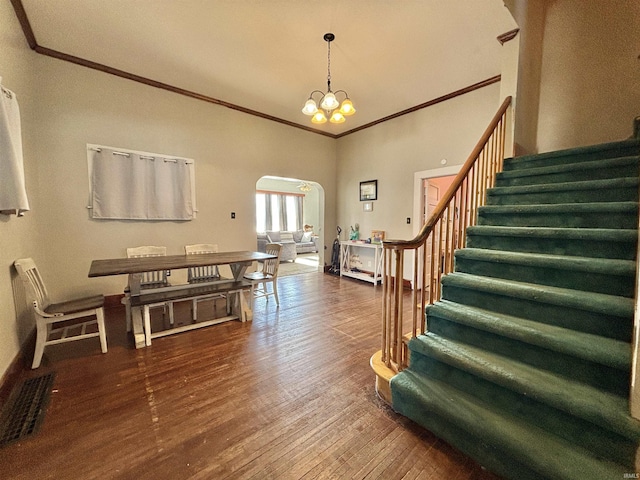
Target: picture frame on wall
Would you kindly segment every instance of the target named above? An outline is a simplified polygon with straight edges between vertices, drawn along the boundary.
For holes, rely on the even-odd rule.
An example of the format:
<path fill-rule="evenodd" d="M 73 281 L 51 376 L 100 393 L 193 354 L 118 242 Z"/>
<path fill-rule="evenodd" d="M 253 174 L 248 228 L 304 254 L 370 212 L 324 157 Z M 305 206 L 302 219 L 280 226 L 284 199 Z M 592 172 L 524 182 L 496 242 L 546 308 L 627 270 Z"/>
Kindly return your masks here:
<path fill-rule="evenodd" d="M 368 201 L 377 200 L 377 180 L 371 180 L 367 181 L 360 182 L 360 201 Z"/>

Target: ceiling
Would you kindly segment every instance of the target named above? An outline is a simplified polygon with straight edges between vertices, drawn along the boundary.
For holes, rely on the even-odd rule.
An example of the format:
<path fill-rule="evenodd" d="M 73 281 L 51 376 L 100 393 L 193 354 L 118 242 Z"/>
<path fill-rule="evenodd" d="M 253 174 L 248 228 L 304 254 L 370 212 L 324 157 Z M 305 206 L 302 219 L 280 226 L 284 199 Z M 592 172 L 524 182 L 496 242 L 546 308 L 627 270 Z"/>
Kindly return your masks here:
<path fill-rule="evenodd" d="M 139 0 L 21 0 L 38 45 L 193 92 L 333 135 L 338 135 L 493 77 L 500 73 L 500 44 L 495 38 L 517 26 L 501 0 Z M 312 90 L 327 90 L 327 44 L 322 38 L 327 31 L 336 34 L 331 46 L 332 90 L 346 89 L 358 112 L 342 124 L 313 125 L 300 110 Z"/>

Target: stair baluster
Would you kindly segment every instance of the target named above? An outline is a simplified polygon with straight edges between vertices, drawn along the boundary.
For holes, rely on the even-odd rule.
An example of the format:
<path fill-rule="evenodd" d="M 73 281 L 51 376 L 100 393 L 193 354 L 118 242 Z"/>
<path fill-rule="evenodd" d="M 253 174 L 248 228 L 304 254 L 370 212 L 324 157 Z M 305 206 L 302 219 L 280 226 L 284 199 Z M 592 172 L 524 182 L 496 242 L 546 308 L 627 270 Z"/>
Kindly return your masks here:
<path fill-rule="evenodd" d="M 476 223 L 477 209 L 485 203 L 486 190 L 495 184 L 495 175 L 502 170 L 504 157 L 507 116 L 512 98 L 507 97 L 495 115 L 476 146 L 431 216 L 414 239 L 409 241 L 393 240 L 383 240 L 384 254 L 384 281 L 382 327 L 382 361 L 389 368 L 397 372 L 407 366 L 407 351 L 405 342 L 403 288 L 405 252 L 413 252 L 413 268 L 411 312 L 412 323 L 410 336 L 414 337 L 426 331 L 424 312 L 426 306 L 440 300 L 442 276 L 454 270 L 454 250 L 464 246 L 467 227 Z"/>

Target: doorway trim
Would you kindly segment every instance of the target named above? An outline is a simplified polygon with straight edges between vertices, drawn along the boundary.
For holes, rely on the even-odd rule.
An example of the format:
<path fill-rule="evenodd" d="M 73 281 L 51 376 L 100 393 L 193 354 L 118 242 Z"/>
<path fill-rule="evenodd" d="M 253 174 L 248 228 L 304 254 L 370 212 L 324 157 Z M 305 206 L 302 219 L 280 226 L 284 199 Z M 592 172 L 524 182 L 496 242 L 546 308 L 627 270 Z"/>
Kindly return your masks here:
<path fill-rule="evenodd" d="M 413 215 L 413 226 L 412 231 L 414 239 L 416 237 L 423 225 L 422 220 L 422 213 L 424 206 L 424 201 L 423 180 L 433 178 L 455 175 L 461 170 L 463 164 L 420 171 L 414 173 Z M 411 284 L 413 290 L 417 286 L 413 284 L 414 272 L 414 266 L 413 255 L 405 255 L 404 270 L 410 272 Z"/>
<path fill-rule="evenodd" d="M 414 219 L 412 232 L 414 237 L 418 234 L 423 225 L 421 221 L 418 220 L 422 218 L 422 213 L 424 206 L 423 180 L 425 179 L 448 176 L 457 174 L 463 165 L 453 165 L 439 168 L 421 171 L 414 173 L 414 189 L 413 212 L 413 219 Z"/>

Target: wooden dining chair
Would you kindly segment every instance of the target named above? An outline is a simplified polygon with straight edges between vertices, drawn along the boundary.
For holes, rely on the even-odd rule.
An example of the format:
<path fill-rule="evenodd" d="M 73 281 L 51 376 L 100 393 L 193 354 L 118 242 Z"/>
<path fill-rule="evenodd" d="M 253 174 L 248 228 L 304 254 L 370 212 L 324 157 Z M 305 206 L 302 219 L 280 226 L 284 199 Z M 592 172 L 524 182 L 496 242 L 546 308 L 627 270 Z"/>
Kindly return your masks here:
<path fill-rule="evenodd" d="M 70 300 L 59 303 L 52 303 L 42 278 L 32 258 L 23 258 L 15 261 L 14 265 L 23 283 L 27 298 L 33 308 L 36 322 L 36 342 L 32 369 L 39 368 L 45 346 L 94 337 L 100 337 L 102 354 L 107 352 L 107 343 L 104 319 L 104 295 L 98 295 Z M 90 317 L 96 317 L 83 322 L 77 321 L 68 321 Z M 97 325 L 97 331 L 94 331 L 93 325 Z"/>
<path fill-rule="evenodd" d="M 161 271 L 152 271 L 143 273 L 140 285 L 141 290 L 168 286 L 167 271 L 163 270 Z M 127 258 L 132 258 L 162 256 L 166 256 L 166 247 L 162 246 L 141 246 L 139 247 L 130 247 L 126 249 Z M 163 308 L 163 318 L 168 313 L 170 325 L 174 324 L 173 302 L 159 302 L 145 306 L 145 329 L 150 329 L 149 309 L 154 308 Z M 125 306 L 127 331 L 131 331 L 131 309 L 129 296 L 126 294 L 122 301 Z"/>
<path fill-rule="evenodd" d="M 277 282 L 278 270 L 280 262 L 280 257 L 282 249 L 282 245 L 278 244 L 266 244 L 266 253 L 277 257 L 266 260 L 262 263 L 262 270 L 244 274 L 244 279 L 251 281 L 251 288 L 250 292 L 251 298 L 251 310 L 253 310 L 254 304 L 256 298 L 265 297 L 268 302 L 268 296 L 272 295 L 275 297 L 276 305 L 279 306 L 279 301 L 277 287 Z M 269 283 L 272 287 L 270 292 L 268 287 Z"/>
<path fill-rule="evenodd" d="M 210 266 L 188 267 L 188 284 L 194 284 L 203 283 L 216 281 L 221 279 L 220 273 L 217 265 L 208 265 Z M 185 254 L 190 255 L 214 253 L 218 252 L 218 244 L 194 244 L 192 245 L 185 245 Z M 191 298 L 192 306 L 192 320 L 197 322 L 197 304 L 199 301 L 220 299 L 227 297 L 222 294 L 208 294 Z M 215 303 L 214 305 L 214 315 L 215 313 Z"/>

